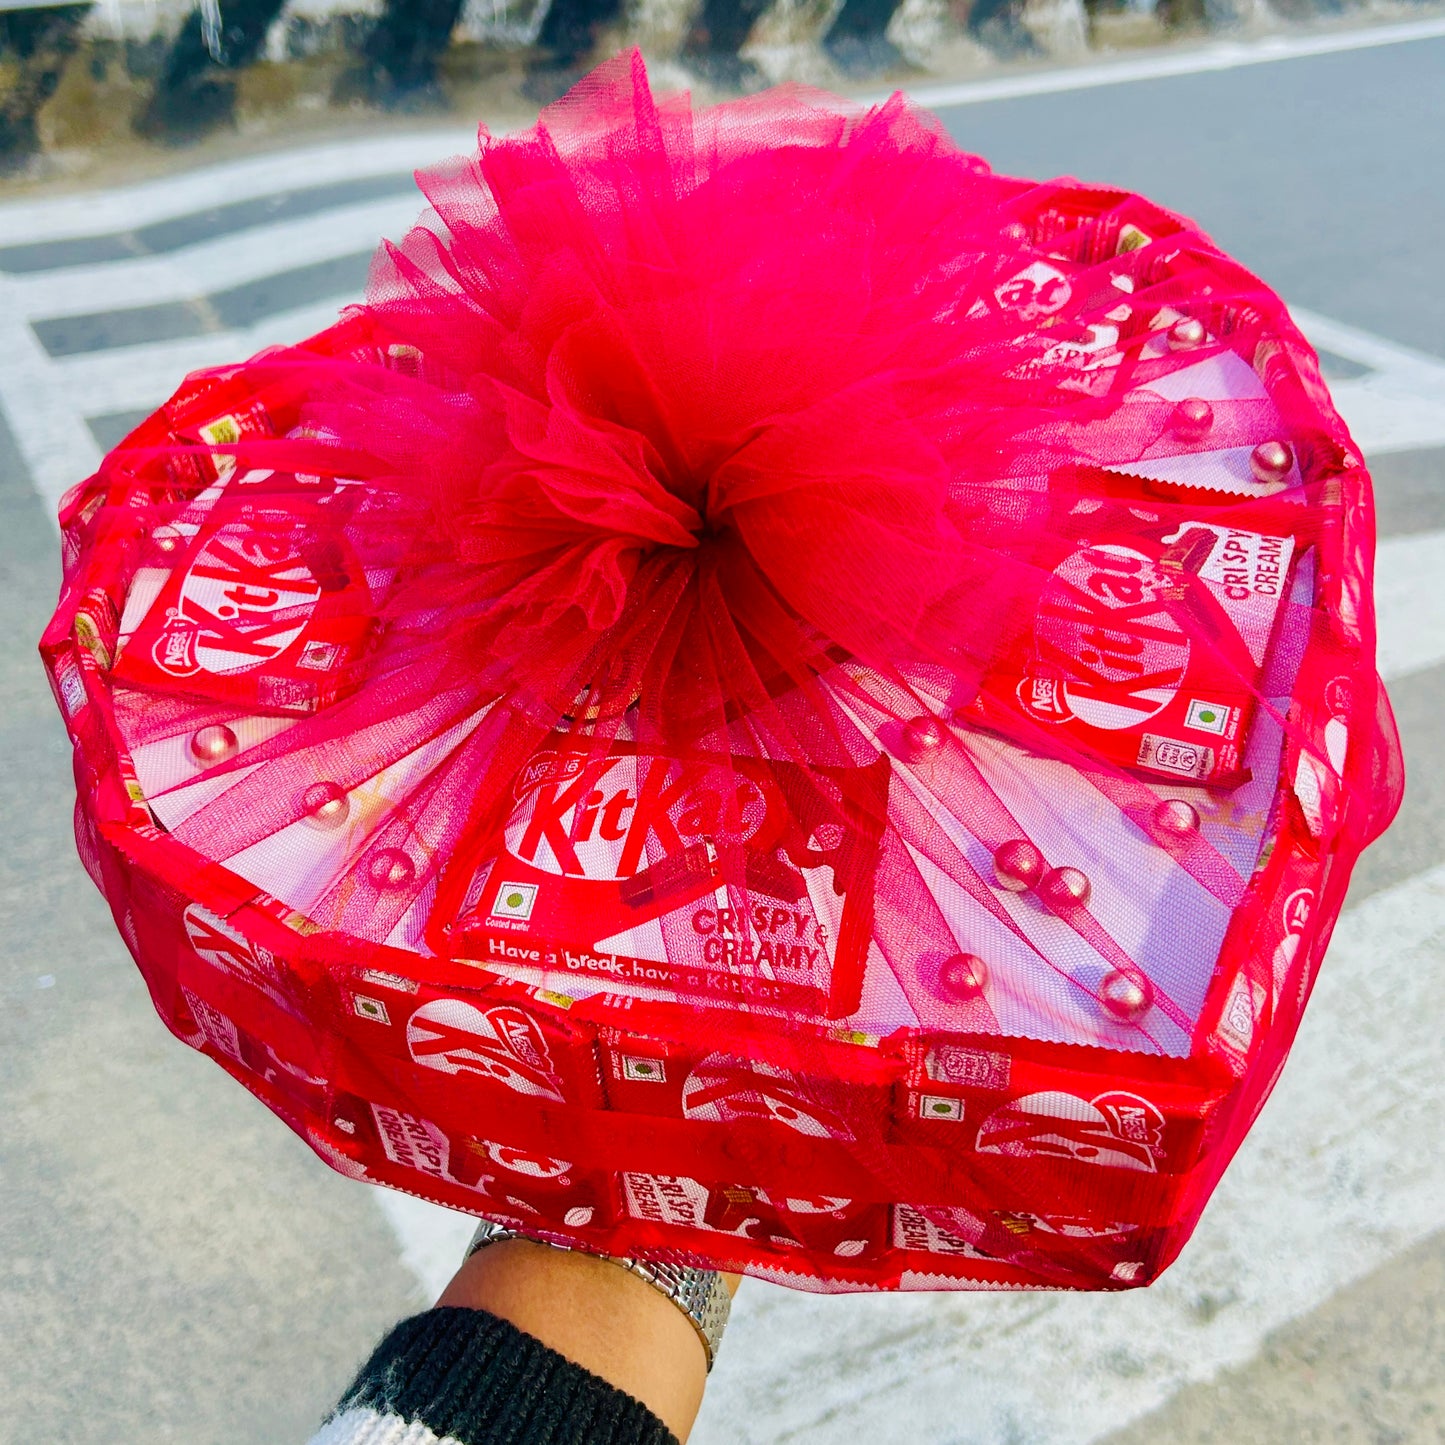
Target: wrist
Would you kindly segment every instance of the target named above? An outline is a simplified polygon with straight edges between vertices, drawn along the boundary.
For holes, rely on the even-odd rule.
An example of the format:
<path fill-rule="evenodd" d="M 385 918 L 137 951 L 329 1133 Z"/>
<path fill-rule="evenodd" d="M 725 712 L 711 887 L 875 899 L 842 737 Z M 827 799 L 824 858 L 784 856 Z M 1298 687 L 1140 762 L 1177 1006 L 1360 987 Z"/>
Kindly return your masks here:
<path fill-rule="evenodd" d="M 693 1323 L 672 1301 L 645 1280 L 607 1259 L 512 1237 L 470 1254 L 438 1301 L 438 1305 L 482 1309 L 505 1320 L 648 1407 L 680 1439 L 685 1439 L 699 1407 L 707 1374 L 707 1354 Z"/>
<path fill-rule="evenodd" d="M 612 1255 L 593 1255 L 637 1276 L 657 1290 L 687 1318 L 695 1330 L 705 1351 L 707 1371 L 711 1371 L 730 1312 L 731 1300 L 738 1283 L 738 1276 L 726 1276 L 713 1269 L 688 1265 L 672 1260 L 654 1260 Z M 533 1237 L 512 1227 L 484 1219 L 479 1222 L 468 1251 L 468 1257 L 502 1242 Z M 549 1241 L 540 1241 L 566 1253 L 573 1247 Z"/>

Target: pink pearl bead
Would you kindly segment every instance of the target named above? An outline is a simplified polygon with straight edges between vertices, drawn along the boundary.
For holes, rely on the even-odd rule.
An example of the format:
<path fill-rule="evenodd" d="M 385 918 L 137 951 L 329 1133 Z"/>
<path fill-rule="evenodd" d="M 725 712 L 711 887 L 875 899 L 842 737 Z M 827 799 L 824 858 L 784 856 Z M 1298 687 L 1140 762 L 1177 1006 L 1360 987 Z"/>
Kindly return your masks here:
<path fill-rule="evenodd" d="M 213 766 L 225 761 L 234 755 L 238 748 L 238 739 L 230 727 L 218 724 L 202 727 L 193 734 L 189 743 L 189 750 L 194 760 L 204 766 Z"/>
<path fill-rule="evenodd" d="M 961 1001 L 976 997 L 984 992 L 989 978 L 989 970 L 983 959 L 973 954 L 961 953 L 953 956 L 940 967 L 937 978 L 937 991 L 946 999 Z"/>
<path fill-rule="evenodd" d="M 935 752 L 942 747 L 947 737 L 944 727 L 936 718 L 926 715 L 920 715 L 909 720 L 903 727 L 903 744 L 906 757 L 910 760 L 917 761 Z"/>
<path fill-rule="evenodd" d="M 398 848 L 382 848 L 373 855 L 368 865 L 368 875 L 373 885 L 378 888 L 402 888 L 411 883 L 415 876 L 415 866 L 407 853 Z"/>
<path fill-rule="evenodd" d="M 302 797 L 302 807 L 308 821 L 320 827 L 328 829 L 337 827 L 344 823 L 349 814 L 349 800 L 344 789 L 334 782 L 321 781 L 308 786 Z"/>
<path fill-rule="evenodd" d="M 1174 434 L 1185 440 L 1198 440 L 1204 437 L 1213 425 L 1214 417 L 1212 406 L 1203 398 L 1191 397 L 1180 401 L 1172 413 L 1170 425 Z"/>
<path fill-rule="evenodd" d="M 1205 342 L 1207 333 L 1202 322 L 1194 318 L 1186 318 L 1174 324 L 1168 334 L 1168 344 L 1171 350 L 1189 350 L 1197 348 Z"/>
<path fill-rule="evenodd" d="M 1112 970 L 1101 982 L 1099 992 L 1100 1001 L 1109 1013 L 1123 1022 L 1136 1022 L 1151 1006 L 1153 993 L 1151 985 L 1141 976 L 1133 976 L 1121 970 Z"/>
<path fill-rule="evenodd" d="M 1090 879 L 1080 870 L 1072 867 L 1059 867 L 1049 871 L 1038 887 L 1041 900 L 1054 912 L 1063 912 L 1087 906 L 1091 895 Z"/>
<path fill-rule="evenodd" d="M 1200 824 L 1199 814 L 1192 805 L 1181 799 L 1165 799 L 1157 805 L 1151 818 L 1155 832 L 1172 838 L 1185 838 L 1198 831 Z"/>
<path fill-rule="evenodd" d="M 1040 850 L 1031 842 L 1025 839 L 1015 839 L 1004 842 L 994 853 L 994 868 L 996 879 L 1000 886 L 1012 892 L 1025 893 L 1038 885 L 1046 872 L 1046 863 Z"/>
<path fill-rule="evenodd" d="M 1289 474 L 1294 459 L 1289 447 L 1281 441 L 1268 441 L 1253 448 L 1250 459 L 1251 472 L 1257 481 L 1267 484 L 1283 481 Z"/>

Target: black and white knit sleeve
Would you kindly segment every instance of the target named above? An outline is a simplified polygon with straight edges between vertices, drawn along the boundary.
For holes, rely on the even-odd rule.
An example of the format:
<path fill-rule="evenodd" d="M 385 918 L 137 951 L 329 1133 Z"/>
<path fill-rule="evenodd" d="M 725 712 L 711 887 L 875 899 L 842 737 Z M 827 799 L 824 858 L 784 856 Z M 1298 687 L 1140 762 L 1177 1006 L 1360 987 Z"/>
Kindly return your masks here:
<path fill-rule="evenodd" d="M 437 1308 L 402 1322 L 383 1340 L 310 1445 L 677 1445 L 676 1439 L 647 1407 L 498 1317 L 479 1309 Z"/>

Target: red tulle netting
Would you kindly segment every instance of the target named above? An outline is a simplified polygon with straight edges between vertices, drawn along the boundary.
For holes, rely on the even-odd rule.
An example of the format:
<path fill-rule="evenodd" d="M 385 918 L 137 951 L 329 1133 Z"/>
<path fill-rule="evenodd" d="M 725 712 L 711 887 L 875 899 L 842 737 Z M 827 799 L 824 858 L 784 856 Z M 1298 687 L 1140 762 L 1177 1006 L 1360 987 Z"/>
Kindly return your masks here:
<path fill-rule="evenodd" d="M 604 66 L 524 132 L 419 177 L 431 210 L 375 263 L 367 301 L 313 340 L 191 379 L 63 502 L 65 589 L 42 649 L 75 745 L 80 850 L 172 1031 L 219 1062 L 340 1170 L 590 1249 L 679 1255 L 817 1290 L 1124 1286 L 1149 1282 L 1178 1252 L 1282 1066 L 1358 853 L 1392 817 L 1402 787 L 1398 745 L 1375 667 L 1370 479 L 1282 302 L 1186 221 L 1124 191 L 997 177 L 900 96 L 872 110 L 797 88 L 694 112 L 685 96 L 655 101 L 635 55 Z"/>

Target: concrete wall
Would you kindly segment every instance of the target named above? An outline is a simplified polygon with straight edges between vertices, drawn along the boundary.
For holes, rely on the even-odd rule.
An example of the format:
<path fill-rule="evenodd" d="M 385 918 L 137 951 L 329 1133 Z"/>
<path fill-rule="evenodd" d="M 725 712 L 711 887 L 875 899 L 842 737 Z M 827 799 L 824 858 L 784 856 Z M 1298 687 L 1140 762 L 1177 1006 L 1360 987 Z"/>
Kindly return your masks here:
<path fill-rule="evenodd" d="M 0 174 L 24 178 L 85 170 L 96 155 L 185 145 L 238 131 L 314 130 L 397 112 L 510 115 L 554 98 L 597 57 L 628 43 L 642 44 L 661 83 L 723 94 L 789 78 L 827 85 L 985 72 L 1002 63 L 1072 57 L 1160 42 L 1191 33 L 1258 30 L 1323 12 L 1409 7 L 1393 0 L 109 0 L 64 4 L 0 0 Z"/>

